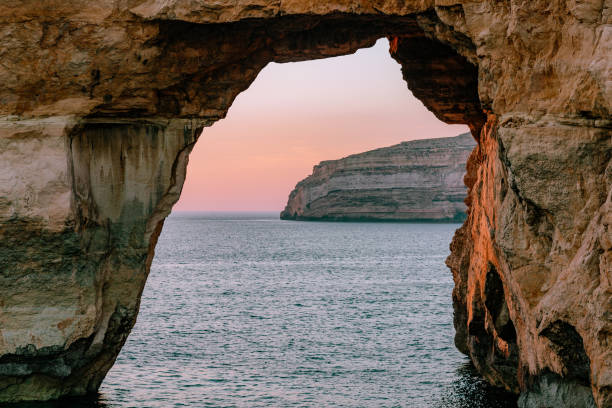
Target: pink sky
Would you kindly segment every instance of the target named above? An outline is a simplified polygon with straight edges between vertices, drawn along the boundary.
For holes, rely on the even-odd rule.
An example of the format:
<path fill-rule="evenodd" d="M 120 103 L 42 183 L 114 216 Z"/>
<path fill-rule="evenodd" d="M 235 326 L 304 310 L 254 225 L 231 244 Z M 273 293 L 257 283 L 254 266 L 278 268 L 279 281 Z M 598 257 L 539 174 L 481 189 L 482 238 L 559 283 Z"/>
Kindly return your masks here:
<path fill-rule="evenodd" d="M 448 125 L 441 122 L 412 95 L 401 75 L 400 66 L 389 56 L 387 40 L 379 40 L 375 47 L 360 50 L 353 55 L 306 62 L 268 65 L 247 91 L 238 96 L 225 119 L 204 130 L 190 157 L 187 177 L 180 200 L 174 207 L 174 211 L 279 211 L 284 208 L 289 194 L 297 182 L 310 174 L 313 166 L 323 160 L 337 159 L 352 154 L 415 139 L 454 136 L 467 131 L 467 127 L 462 125 Z"/>

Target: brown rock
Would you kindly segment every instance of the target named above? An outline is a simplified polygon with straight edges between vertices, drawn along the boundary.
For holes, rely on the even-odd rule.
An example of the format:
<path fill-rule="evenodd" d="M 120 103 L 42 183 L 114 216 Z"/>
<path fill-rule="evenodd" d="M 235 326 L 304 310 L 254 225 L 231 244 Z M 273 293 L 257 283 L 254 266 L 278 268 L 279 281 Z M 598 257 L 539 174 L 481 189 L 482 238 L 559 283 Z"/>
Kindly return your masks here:
<path fill-rule="evenodd" d="M 400 62 L 411 90 L 443 121 L 468 124 L 480 144 L 469 160 L 466 183 L 470 189 L 468 219 L 455 237 L 448 263 L 455 277 L 454 305 L 458 348 L 468 353 L 487 381 L 522 393 L 522 406 L 538 406 L 544 398 L 549 405 L 612 407 L 612 204 L 611 125 L 612 6 L 605 0 L 542 1 L 385 0 L 287 1 L 99 0 L 6 0 L 0 3 L 0 392 L 0 401 L 47 399 L 97 390 L 135 321 L 140 297 L 163 221 L 181 192 L 188 154 L 201 129 L 224 116 L 236 95 L 247 88 L 266 63 L 294 61 L 347 54 L 389 36 L 393 56 Z"/>

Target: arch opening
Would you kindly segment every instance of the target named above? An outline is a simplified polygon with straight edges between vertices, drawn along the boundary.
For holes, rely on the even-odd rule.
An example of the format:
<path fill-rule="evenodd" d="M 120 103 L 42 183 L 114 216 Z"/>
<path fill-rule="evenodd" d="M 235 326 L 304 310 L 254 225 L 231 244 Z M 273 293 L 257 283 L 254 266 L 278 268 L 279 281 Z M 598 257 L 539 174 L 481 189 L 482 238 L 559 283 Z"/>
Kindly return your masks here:
<path fill-rule="evenodd" d="M 272 239 L 268 245 L 260 244 L 258 250 L 265 254 L 259 256 L 251 247 L 252 243 L 247 240 L 240 240 L 241 231 L 235 229 L 231 232 L 226 232 L 227 225 L 235 226 L 237 222 L 251 224 L 251 228 L 256 229 L 255 225 L 260 225 L 261 219 L 269 215 L 237 214 L 203 214 L 187 213 L 181 215 L 177 218 L 171 218 L 166 222 L 165 231 L 170 231 L 173 235 L 172 239 L 166 238 L 158 252 L 162 250 L 163 256 L 167 257 L 176 251 L 176 257 L 167 261 L 169 263 L 159 265 L 157 271 L 154 269 L 153 273 L 166 273 L 170 275 L 175 275 L 177 271 L 173 271 L 177 263 L 184 261 L 189 264 L 198 262 L 199 256 L 193 255 L 212 252 L 213 259 L 208 260 L 208 255 L 204 258 L 212 263 L 206 263 L 202 268 L 210 268 L 212 269 L 221 268 L 221 276 L 207 269 L 206 277 L 210 271 L 215 284 L 213 285 L 219 288 L 217 291 L 207 291 L 199 292 L 195 297 L 189 297 L 185 300 L 181 300 L 177 299 L 180 305 L 181 311 L 176 314 L 171 314 L 172 306 L 165 303 L 163 299 L 167 297 L 172 297 L 174 293 L 180 292 L 186 295 L 192 291 L 197 284 L 193 280 L 198 278 L 189 273 L 182 278 L 190 282 L 186 287 L 179 288 L 165 278 L 160 276 L 153 276 L 149 277 L 149 281 L 153 280 L 159 286 L 155 286 L 153 290 L 154 292 L 148 300 L 149 302 L 153 301 L 162 303 L 165 312 L 153 304 L 149 303 L 142 306 L 153 308 L 155 314 L 163 314 L 173 321 L 171 327 L 176 330 L 184 330 L 187 337 L 203 338 L 201 343 L 211 348 L 211 352 L 179 351 L 184 348 L 194 349 L 198 343 L 191 340 L 178 340 L 178 347 L 175 349 L 177 353 L 184 353 L 188 355 L 196 356 L 210 363 L 206 370 L 199 372 L 200 379 L 209 380 L 213 383 L 217 381 L 223 384 L 228 383 L 225 388 L 215 385 L 215 388 L 223 389 L 230 394 L 227 387 L 234 383 L 238 384 L 241 383 L 248 384 L 249 382 L 243 379 L 248 375 L 259 375 L 261 376 L 270 375 L 273 380 L 275 375 L 284 375 L 288 377 L 283 380 L 289 385 L 293 384 L 292 379 L 295 381 L 309 381 L 306 377 L 302 376 L 304 371 L 315 372 L 320 372 L 318 377 L 314 374 L 315 381 L 324 381 L 327 374 L 331 377 L 344 377 L 355 383 L 366 385 L 367 381 L 363 382 L 365 378 L 359 378 L 358 372 L 369 377 L 376 385 L 381 378 L 386 377 L 385 382 L 387 383 L 386 388 L 390 389 L 402 386 L 400 385 L 412 384 L 411 380 L 406 378 L 402 379 L 392 373 L 398 368 L 397 360 L 407 361 L 411 364 L 421 364 L 425 366 L 426 357 L 427 352 L 434 352 L 437 350 L 428 350 L 426 344 L 434 344 L 434 341 L 420 340 L 413 337 L 401 339 L 401 335 L 394 340 L 389 339 L 387 346 L 391 345 L 395 342 L 402 343 L 406 343 L 407 347 L 395 348 L 395 357 L 385 356 L 378 364 L 374 360 L 375 355 L 365 350 L 370 347 L 375 343 L 374 339 L 387 336 L 381 327 L 379 333 L 374 334 L 367 331 L 373 328 L 369 324 L 364 324 L 363 331 L 361 335 L 351 332 L 345 342 L 337 345 L 341 351 L 335 357 L 329 353 L 330 347 L 322 342 L 322 337 L 334 336 L 327 325 L 337 324 L 339 327 L 343 326 L 342 320 L 348 319 L 350 320 L 355 319 L 355 315 L 350 313 L 350 306 L 346 306 L 345 310 L 341 307 L 326 314 L 324 310 L 317 311 L 326 315 L 324 319 L 329 323 L 321 323 L 320 327 L 309 326 L 309 319 L 313 319 L 317 312 L 311 311 L 316 308 L 316 301 L 313 306 L 312 299 L 308 297 L 314 295 L 309 290 L 308 285 L 299 287 L 299 284 L 301 280 L 307 280 L 308 284 L 312 283 L 318 290 L 322 288 L 319 286 L 315 286 L 321 283 L 313 275 L 297 276 L 298 272 L 295 268 L 287 267 L 287 273 L 293 276 L 297 282 L 288 282 L 282 279 L 282 274 L 270 276 L 270 280 L 279 279 L 281 280 L 279 284 L 282 288 L 289 285 L 293 289 L 292 283 L 298 287 L 298 293 L 301 288 L 302 294 L 293 292 L 282 294 L 274 302 L 280 302 L 281 306 L 275 305 L 271 306 L 270 311 L 252 298 L 258 295 L 254 292 L 247 296 L 243 292 L 250 292 L 248 288 L 240 285 L 224 285 L 225 274 L 227 274 L 227 283 L 239 281 L 244 278 L 245 271 L 238 271 L 227 268 L 214 263 L 228 261 L 229 252 L 240 257 L 241 261 L 249 265 L 247 268 L 253 268 L 257 273 L 267 277 L 266 271 L 260 267 L 258 261 L 263 263 L 264 259 L 259 258 L 268 256 L 271 260 L 279 256 L 285 256 L 288 258 L 286 262 L 293 266 L 293 263 L 300 263 L 292 258 L 297 253 L 301 254 L 304 245 L 311 245 L 315 240 L 312 234 L 320 233 L 329 235 L 329 237 L 319 236 L 319 240 L 324 242 L 331 247 L 331 243 L 337 241 L 342 243 L 330 250 L 337 251 L 336 257 L 341 258 L 342 262 L 348 262 L 349 258 L 353 258 L 354 265 L 359 264 L 362 260 L 356 262 L 355 257 L 361 257 L 358 252 L 351 252 L 349 249 L 350 244 L 347 242 L 346 237 L 342 238 L 343 234 L 347 234 L 353 236 L 360 231 L 367 239 L 371 239 L 379 243 L 387 242 L 388 238 L 396 241 L 401 248 L 402 243 L 419 240 L 424 245 L 415 250 L 417 251 L 429 254 L 434 246 L 438 252 L 431 257 L 436 259 L 435 266 L 430 267 L 440 274 L 439 279 L 444 282 L 438 293 L 430 292 L 432 298 L 420 299 L 422 309 L 428 309 L 430 302 L 434 304 L 443 303 L 447 304 L 445 327 L 450 330 L 445 332 L 446 337 L 441 330 L 431 330 L 427 333 L 435 334 L 445 340 L 436 339 L 442 342 L 446 341 L 445 345 L 440 347 L 445 348 L 452 344 L 452 338 L 450 326 L 450 291 L 451 283 L 450 276 L 443 265 L 443 260 L 446 255 L 446 247 L 450 239 L 450 235 L 457 226 L 456 224 L 451 224 L 447 226 L 441 225 L 432 225 L 433 231 L 429 231 L 425 230 L 420 232 L 424 235 L 417 238 L 414 232 L 409 232 L 408 235 L 402 236 L 407 233 L 406 229 L 397 225 L 386 225 L 383 231 L 372 231 L 372 226 L 366 226 L 355 224 L 342 225 L 340 231 L 316 231 L 308 230 L 300 232 L 299 229 L 292 228 L 299 239 L 290 239 L 296 237 L 291 237 L 283 236 L 283 239 L 278 240 Z M 402 403 L 402 397 L 412 398 L 416 405 L 419 400 L 425 405 L 436 400 L 442 406 L 452 406 L 456 407 L 461 405 L 470 406 L 470 401 L 472 401 L 484 398 L 489 401 L 493 401 L 505 406 L 506 402 L 510 406 L 512 399 L 507 395 L 496 391 L 485 386 L 475 378 L 473 374 L 463 366 L 463 358 L 447 348 L 446 352 L 450 354 L 449 360 L 453 360 L 453 362 L 447 361 L 453 368 L 446 373 L 442 382 L 446 388 L 437 395 L 435 392 L 426 397 L 417 397 L 416 394 L 410 396 L 404 395 L 398 391 L 397 395 L 391 398 L 396 398 L 397 403 Z M 135 358 L 142 358 L 150 361 L 153 366 L 155 376 L 164 375 L 177 368 L 173 366 L 161 368 L 152 361 L 155 357 L 146 357 L 142 355 L 142 352 L 132 347 L 126 349 L 127 356 L 117 362 L 117 370 L 114 376 L 112 370 L 108 381 L 109 385 L 106 389 L 103 385 L 102 392 L 109 398 L 118 397 L 112 388 L 127 381 L 128 377 L 122 376 L 121 372 L 129 372 L 134 368 L 130 365 L 129 361 Z M 318 398 L 316 401 L 323 404 L 327 403 L 330 404 L 334 402 L 338 403 L 355 404 L 359 404 L 359 397 L 365 398 L 365 396 L 354 391 L 351 395 L 351 388 L 338 383 L 333 382 L 329 379 L 329 387 L 337 387 L 344 391 L 312 387 L 314 394 L 319 393 L 318 395 L 313 395 L 312 398 Z M 266 390 L 265 387 L 255 387 L 251 390 L 251 394 L 246 393 L 244 398 L 256 398 L 252 395 L 265 395 L 277 404 L 284 405 L 299 401 L 299 393 L 291 389 L 287 389 L 286 386 L 277 383 Z M 330 306 L 346 303 L 352 303 L 357 304 L 360 297 L 362 297 L 366 300 L 364 304 L 371 304 L 376 303 L 372 299 L 372 293 L 368 293 L 369 290 L 377 290 L 376 286 L 368 290 L 368 283 L 364 282 L 360 289 L 351 293 L 345 287 L 346 296 L 341 296 L 337 297 L 328 293 L 328 298 L 324 301 Z M 221 308 L 228 308 L 224 311 L 229 315 L 233 314 L 233 320 L 225 315 L 221 312 L 218 316 L 216 312 L 213 321 L 202 316 L 202 321 L 197 321 L 186 319 L 190 322 L 183 322 L 181 316 L 185 315 L 193 318 L 190 303 L 193 302 L 202 308 L 195 314 L 198 315 L 206 310 L 210 307 L 210 303 L 199 303 L 197 297 L 221 303 Z M 346 271 L 356 272 L 359 273 L 364 266 L 353 267 L 354 269 L 348 268 L 344 268 L 340 265 L 335 265 L 327 258 L 332 254 L 322 254 L 316 259 L 334 272 L 320 270 L 313 267 L 314 271 L 329 274 L 329 280 L 340 283 L 347 283 L 347 279 L 352 280 L 346 275 Z M 397 265 L 388 264 L 388 260 L 400 255 L 401 249 L 396 246 L 395 250 L 383 257 L 387 260 L 375 267 L 383 276 L 379 276 L 379 286 L 389 283 L 394 279 L 403 279 L 410 280 L 401 274 L 397 269 Z M 197 225 L 205 230 L 205 243 L 201 245 L 199 244 L 194 244 L 196 235 L 182 244 L 175 246 L 169 242 L 180 242 L 184 239 L 180 235 L 193 229 L 193 225 Z M 434 315 L 441 311 L 432 306 L 431 315 L 427 317 L 418 315 L 415 311 L 406 311 L 396 310 L 392 313 L 401 316 L 410 316 L 409 319 L 419 320 L 423 319 L 423 325 L 435 324 L 436 317 Z M 377 303 L 384 304 L 389 304 L 395 295 L 401 297 L 407 293 L 411 296 L 415 296 L 417 294 L 410 290 L 406 280 L 402 283 L 396 282 L 395 286 L 395 291 L 386 298 L 378 299 Z M 269 364 L 262 366 L 247 357 L 240 357 L 248 354 L 248 348 L 244 343 L 246 342 L 258 343 L 259 349 L 256 349 L 256 353 L 260 353 L 268 359 Z M 213 143 L 211 137 L 221 138 L 226 135 L 220 132 L 214 133 L 215 127 L 211 129 L 205 129 L 197 146 L 196 149 L 200 146 L 205 150 L 208 144 Z M 213 174 L 210 167 L 208 172 L 203 172 L 194 174 L 188 169 L 188 178 L 185 186 L 189 186 L 189 177 L 214 177 L 222 178 L 224 168 L 215 168 Z M 197 381 L 198 377 L 194 374 L 190 379 L 189 375 L 179 377 L 186 381 L 192 381 L 200 385 L 195 385 L 188 394 L 190 397 L 195 396 L 191 393 L 197 393 L 198 389 L 207 389 L 206 385 L 206 381 Z M 258 279 L 254 281 L 262 294 L 259 296 L 265 299 L 269 298 L 269 293 L 273 289 L 270 287 L 278 285 L 267 285 Z M 226 357 L 222 357 L 227 346 L 227 353 L 231 353 L 234 357 L 241 361 L 245 364 L 255 366 L 251 369 L 252 373 L 248 374 L 249 370 L 242 365 L 235 362 L 228 362 Z M 300 332 L 300 325 L 288 323 L 287 321 L 278 318 L 278 313 L 283 314 L 290 314 L 296 318 L 303 326 Z M 138 336 L 136 342 L 141 344 L 153 335 L 148 329 L 144 328 L 146 334 L 143 333 L 133 334 Z M 368 319 L 373 320 L 380 319 L 380 315 L 388 312 L 383 309 L 374 310 L 364 310 L 363 314 L 374 314 L 373 318 Z M 262 341 L 262 334 L 255 327 L 259 325 L 266 327 L 268 340 L 272 345 L 264 347 L 265 341 Z M 349 359 L 345 359 L 340 355 L 351 352 L 358 353 L 362 353 L 359 359 L 352 361 Z M 231 325 L 234 320 L 237 324 L 245 325 L 243 329 L 223 329 L 219 326 Z M 376 281 L 378 277 L 370 272 L 364 276 L 357 275 L 356 279 L 372 280 Z M 227 123 L 241 119 L 241 116 L 233 116 L 235 112 L 230 111 L 229 117 L 219 124 Z M 405 331 L 415 333 L 417 338 L 423 335 L 417 333 L 418 328 L 410 325 L 403 325 Z M 233 309 L 227 305 L 227 299 L 235 298 L 237 303 L 241 305 L 241 308 Z M 279 335 L 279 331 L 287 332 L 289 340 L 292 346 L 279 344 L 285 336 Z M 435 373 L 430 380 L 435 381 L 435 377 L 439 374 L 435 369 L 428 373 L 422 373 L 423 377 L 421 380 L 428 382 L 428 375 Z M 370 388 L 371 393 L 368 397 L 373 401 L 376 395 L 380 396 L 384 391 L 381 389 L 375 390 Z M 209 333 L 211 331 L 210 326 L 214 327 L 213 331 L 220 333 L 225 333 L 228 337 L 222 340 L 219 338 L 222 334 L 214 334 L 210 337 L 201 332 Z M 205 160 L 206 157 L 193 156 L 197 153 L 192 153 L 190 157 L 191 165 L 199 164 L 193 160 Z M 232 404 L 231 397 L 224 398 L 220 396 L 218 398 L 219 404 Z M 232 247 L 233 251 L 229 249 L 219 252 L 215 251 L 213 242 L 223 247 Z M 260 240 L 265 240 L 270 237 L 266 235 L 257 235 L 255 232 L 246 230 L 241 233 L 250 234 L 256 234 Z M 175 292 L 167 293 L 163 294 L 162 285 L 172 286 Z M 231 243 L 223 239 L 224 234 L 232 236 L 239 243 Z M 180 389 L 180 384 L 175 384 L 173 380 L 169 385 L 169 392 L 175 392 L 173 388 Z M 147 315 L 144 327 L 156 327 Z M 384 320 L 379 322 L 382 327 L 388 324 L 397 326 L 398 328 L 403 326 L 401 324 L 386 322 Z M 322 350 L 319 354 L 313 352 L 312 346 L 315 342 Z M 406 94 L 405 84 L 398 75 L 397 86 L 401 86 Z M 277 247 L 282 247 L 287 251 L 284 255 L 274 252 Z M 344 328 L 346 330 L 359 330 L 359 325 L 357 322 L 355 325 L 347 324 L 352 329 Z M 374 253 L 379 250 L 384 250 L 385 245 L 375 247 L 374 252 L 368 256 L 375 257 Z M 420 282 L 421 276 L 411 283 L 419 285 L 428 285 L 424 282 Z M 287 358 L 286 367 L 279 367 L 280 362 L 283 358 Z M 279 396 L 273 389 L 283 389 L 284 397 Z M 191 367 L 192 363 L 186 360 L 179 360 L 187 367 Z M 302 355 L 291 348 L 295 346 L 303 349 Z M 286 353 L 283 357 L 279 357 L 279 355 L 270 350 L 277 348 L 279 353 Z M 162 352 L 152 351 L 161 359 L 166 351 Z M 341 329 L 337 329 L 336 335 L 347 335 Z M 428 392 L 425 388 L 421 389 L 415 383 L 415 388 L 419 389 L 423 394 Z M 336 294 L 342 294 L 343 290 L 341 287 L 336 287 Z M 266 219 L 264 225 L 269 227 L 271 223 L 272 219 Z M 432 240 L 425 239 L 425 235 L 429 234 L 430 232 L 433 236 Z M 369 336 L 368 341 L 359 341 L 359 337 L 366 337 Z M 157 346 L 153 345 L 152 350 L 159 349 L 162 345 L 160 342 Z M 247 135 L 242 134 L 237 140 L 248 138 Z M 466 389 L 469 388 L 474 395 L 467 395 Z M 341 255 L 347 252 L 350 252 L 348 259 Z M 311 262 L 316 265 L 317 261 L 307 258 L 309 263 Z M 238 368 L 230 368 L 230 364 L 237 364 Z M 193 326 L 197 326 L 197 330 L 193 331 L 189 329 Z M 353 368 L 347 368 L 349 364 L 357 364 Z M 283 231 L 277 231 L 270 234 L 273 236 Z M 401 293 L 400 287 L 407 292 L 403 295 Z M 336 370 L 329 368 L 329 364 L 334 365 Z M 153 377 L 143 376 L 143 381 Z M 461 374 L 454 373 L 455 369 L 459 369 Z M 315 332 L 319 332 L 315 338 L 311 339 Z M 346 372 L 354 369 L 355 373 L 351 374 Z M 457 383 L 462 383 L 464 388 L 458 387 Z M 230 131 L 236 131 L 236 128 L 230 127 Z M 324 393 L 327 399 L 320 399 Z M 234 180 L 226 180 L 225 183 L 230 183 Z M 284 290 L 276 288 L 277 293 Z M 208 153 L 213 156 L 220 153 Z M 383 288 L 383 292 L 392 288 Z M 382 345 L 378 352 L 383 352 Z M 273 322 L 279 325 L 275 326 L 269 322 Z M 188 247 L 190 251 L 194 251 L 194 254 L 187 251 Z M 343 391 L 349 394 L 342 396 Z M 447 358 L 442 356 L 439 358 L 444 360 Z M 405 297 L 403 302 L 409 302 Z M 287 92 L 286 88 L 280 92 Z M 300 115 L 300 112 L 296 112 L 295 115 Z M 176 323 L 175 319 L 182 320 Z M 168 347 L 172 347 L 172 344 L 167 344 Z M 257 86 L 256 81 L 252 87 Z M 247 95 L 252 89 L 246 91 Z M 411 136 L 424 136 L 411 134 Z M 187 209 L 195 209 L 192 207 L 187 207 Z M 371 137 L 376 140 L 376 135 Z M 351 336 L 356 336 L 353 341 Z M 349 345 L 353 342 L 352 349 Z M 223 209 L 218 207 L 211 209 Z M 452 365 L 460 361 L 462 363 Z M 188 368 L 186 368 L 188 372 L 192 371 Z M 277 211 L 274 218 L 278 216 Z M 314 343 L 309 345 L 303 343 Z M 419 257 L 416 253 L 413 256 Z M 423 114 L 423 110 L 418 113 Z M 458 132 L 461 130 L 453 131 L 451 132 Z M 442 301 L 443 297 L 447 301 Z M 161 335 L 166 339 L 166 335 Z M 426 399 L 431 397 L 431 401 Z M 253 128 L 248 130 L 255 131 Z M 294 178 L 292 184 L 296 181 Z M 372 264 L 367 266 L 371 268 Z M 321 97 L 329 97 L 325 95 Z M 236 161 L 240 163 L 240 159 Z M 262 233 L 261 229 L 258 233 Z M 207 237 L 210 233 L 211 237 Z M 425 354 L 421 352 L 425 350 Z M 237 395 L 242 395 L 238 392 Z M 304 334 L 306 332 L 311 334 Z M 209 284 L 204 286 L 210 286 Z M 235 340 L 236 344 L 233 344 Z M 275 372 L 272 367 L 276 370 Z"/>
<path fill-rule="evenodd" d="M 224 117 L 237 94 L 245 90 L 266 64 L 320 58 L 350 53 L 383 37 L 390 38 L 412 88 L 419 89 L 426 106 L 447 121 L 466 121 L 479 142 L 468 163 L 469 215 L 465 225 L 455 234 L 447 263 L 453 272 L 456 345 L 474 359 L 487 355 L 483 347 L 513 338 L 503 307 L 485 303 L 486 293 L 501 293 L 493 275 L 486 282 L 489 263 L 496 266 L 519 347 L 519 385 L 524 405 L 552 404 L 548 396 L 562 388 L 561 404 L 605 407 L 612 401 L 612 367 L 609 363 L 611 323 L 606 317 L 610 307 L 610 128 L 609 67 L 605 1 L 579 5 L 562 2 L 403 2 L 375 1 L 309 2 L 301 1 L 211 2 L 140 0 L 105 0 L 105 7 L 92 7 L 84 0 L 48 0 L 43 8 L 36 1 L 10 2 L 0 7 L 2 54 L 0 105 L 0 288 L 0 401 L 49 399 L 95 392 L 114 361 L 136 319 L 141 294 L 165 218 L 180 195 L 189 154 L 202 129 Z M 459 89 L 473 81 L 479 92 L 461 93 L 447 77 L 456 77 Z M 477 80 L 454 75 L 471 71 L 467 63 L 477 67 Z M 142 197 L 130 193 L 148 185 Z M 427 79 L 434 72 L 445 80 Z M 411 72 L 425 74 L 420 82 Z M 479 105 L 469 105 L 476 94 Z M 410 50 L 425 43 L 429 48 Z M 478 358 L 488 367 L 490 359 Z"/>
<path fill-rule="evenodd" d="M 372 44 L 382 36 L 390 37 L 392 55 L 402 65 L 405 78 L 421 77 L 423 85 L 412 83 L 426 107 L 447 123 L 466 123 L 476 137 L 484 122 L 477 91 L 476 71 L 468 57 L 458 54 L 442 43 L 430 40 L 422 26 L 432 16 L 422 15 L 420 21 L 414 17 L 388 18 L 335 16 L 286 18 L 265 27 L 257 21 L 236 24 L 231 27 L 161 22 L 155 23 L 159 32 L 150 45 L 164 50 L 163 58 L 159 58 L 160 74 L 172 86 L 158 87 L 154 82 L 135 90 L 129 87 L 103 91 L 105 77 L 99 70 L 92 70 L 93 84 L 85 91 L 92 96 L 104 91 L 103 100 L 69 135 L 69 167 L 79 244 L 66 258 L 84 258 L 77 280 L 66 279 L 64 300 L 68 309 L 79 309 L 83 303 L 95 304 L 97 308 L 76 313 L 78 318 L 58 327 L 62 334 L 67 330 L 78 337 L 79 320 L 94 321 L 93 331 L 76 349 L 44 350 L 60 363 L 61 370 L 51 370 L 39 364 L 42 351 L 17 349 L 3 360 L 7 381 L 11 382 L 7 394 L 40 398 L 41 381 L 47 391 L 43 399 L 95 392 L 115 360 L 136 320 L 142 292 L 153 257 L 154 248 L 165 218 L 178 198 L 185 178 L 188 156 L 203 128 L 222 118 L 238 93 L 247 88 L 261 69 L 270 61 L 283 62 L 313 59 L 349 53 Z M 427 52 L 415 53 L 410 50 L 422 42 L 427 45 Z M 134 56 L 143 66 L 152 62 L 143 53 Z M 216 58 L 215 47 L 223 49 L 222 58 Z M 458 89 L 453 88 L 451 78 L 457 83 Z M 213 59 L 216 65 L 206 66 Z M 456 81 L 463 75 L 471 77 Z"/>

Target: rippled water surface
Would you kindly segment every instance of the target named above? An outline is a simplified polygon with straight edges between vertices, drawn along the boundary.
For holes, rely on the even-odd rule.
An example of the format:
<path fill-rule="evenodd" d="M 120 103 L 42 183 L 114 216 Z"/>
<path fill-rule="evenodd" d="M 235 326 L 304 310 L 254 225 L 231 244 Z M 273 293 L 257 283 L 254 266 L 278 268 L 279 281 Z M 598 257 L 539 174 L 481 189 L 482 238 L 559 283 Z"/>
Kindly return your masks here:
<path fill-rule="evenodd" d="M 451 301 L 452 277 L 444 262 L 456 224 L 332 223 L 279 221 L 276 214 L 175 214 L 166 221 L 143 297 L 138 321 L 116 363 L 103 384 L 96 405 L 103 407 L 322 407 L 515 407 L 509 396 L 493 391 L 474 375 L 465 357 L 453 347 L 452 305 Z"/>

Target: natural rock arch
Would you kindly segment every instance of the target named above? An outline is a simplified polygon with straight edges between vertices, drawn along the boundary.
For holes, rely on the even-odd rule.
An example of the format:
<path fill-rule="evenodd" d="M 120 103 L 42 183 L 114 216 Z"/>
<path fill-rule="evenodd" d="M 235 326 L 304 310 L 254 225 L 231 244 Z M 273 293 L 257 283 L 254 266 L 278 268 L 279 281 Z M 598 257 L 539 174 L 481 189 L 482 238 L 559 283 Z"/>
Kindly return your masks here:
<path fill-rule="evenodd" d="M 0 401 L 53 398 L 96 391 L 135 322 L 140 297 L 163 221 L 180 194 L 190 150 L 202 129 L 224 116 L 236 95 L 247 88 L 267 62 L 296 61 L 351 53 L 385 35 L 413 93 L 444 122 L 468 124 L 479 143 L 468 164 L 469 217 L 452 242 L 448 264 L 453 271 L 456 342 L 489 382 L 523 394 L 525 404 L 549 397 L 551 383 L 591 404 L 591 392 L 598 407 L 612 407 L 612 272 L 610 104 L 610 8 L 601 1 L 420 1 L 346 0 L 334 2 L 282 1 L 216 2 L 177 0 L 105 0 L 92 7 L 86 0 L 26 1 L 0 4 L 1 54 L 0 198 Z M 580 362 L 579 376 L 571 364 Z"/>

